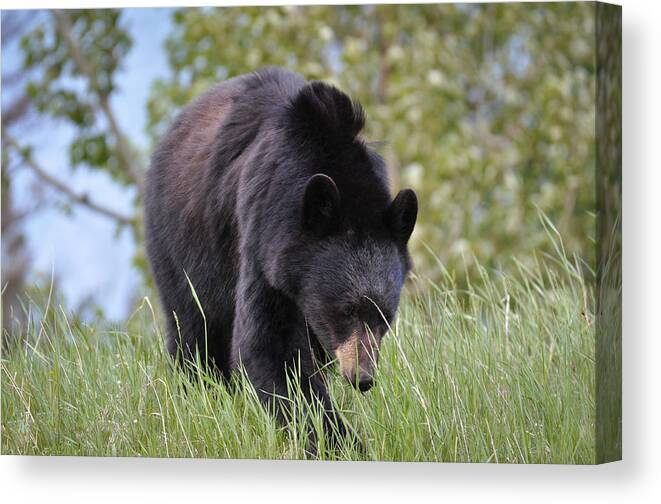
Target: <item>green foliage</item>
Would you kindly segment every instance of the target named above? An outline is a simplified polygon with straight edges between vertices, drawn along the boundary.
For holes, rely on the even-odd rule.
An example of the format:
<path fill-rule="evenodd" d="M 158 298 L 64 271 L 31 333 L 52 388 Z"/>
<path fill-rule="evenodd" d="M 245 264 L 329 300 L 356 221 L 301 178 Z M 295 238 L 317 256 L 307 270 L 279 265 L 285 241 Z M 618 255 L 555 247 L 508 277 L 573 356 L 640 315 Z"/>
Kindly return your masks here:
<path fill-rule="evenodd" d="M 577 252 L 593 265 L 595 144 L 594 139 L 594 9 L 592 4 L 516 4 L 336 6 L 182 9 L 173 16 L 175 28 L 166 45 L 172 76 L 154 84 L 149 104 L 150 131 L 155 141 L 182 106 L 217 81 L 269 65 L 280 65 L 302 73 L 309 79 L 327 79 L 361 100 L 368 114 L 367 139 L 387 141 L 382 153 L 390 167 L 395 189 L 412 186 L 420 195 L 420 215 L 412 243 L 418 274 L 438 278 L 438 270 L 422 251 L 428 245 L 458 277 L 476 273 L 474 259 L 490 267 L 500 267 L 514 254 L 531 264 L 533 249 L 548 250 L 549 243 L 536 215 L 540 209 L 556 222 L 571 252 Z"/>
<path fill-rule="evenodd" d="M 29 154 L 30 146 L 19 146 L 15 139 L 11 142 L 20 162 L 31 167 L 43 181 L 66 196 L 55 205 L 66 214 L 71 214 L 72 201 L 117 221 L 116 237 L 124 227 L 129 227 L 137 244 L 143 242 L 142 213 L 138 210 L 141 200 L 143 179 L 146 168 L 145 157 L 135 150 L 125 134 L 111 105 L 111 97 L 117 90 L 117 74 L 133 43 L 121 19 L 122 10 L 101 9 L 37 12 L 35 27 L 21 39 L 24 70 L 34 76 L 25 88 L 36 109 L 42 117 L 55 120 L 74 129 L 68 148 L 70 168 L 84 167 L 106 173 L 117 183 L 135 190 L 135 215 L 126 215 L 94 203 L 95 196 L 79 195 L 69 189 L 66 182 L 47 174 Z M 146 286 L 150 284 L 143 248 L 138 246 L 134 263 L 143 276 Z"/>
<path fill-rule="evenodd" d="M 320 436 L 320 458 L 416 461 L 465 461 L 548 463 L 593 463 L 595 459 L 594 396 L 594 290 L 584 282 L 576 265 L 557 255 L 551 268 L 551 261 L 528 268 L 517 262 L 518 274 L 494 277 L 479 266 L 480 286 L 459 290 L 449 275 L 406 298 L 396 325 L 384 342 L 374 389 L 361 395 L 337 375 L 331 377 L 331 392 L 343 414 L 367 446 L 364 454 L 344 445 L 339 453 L 326 452 L 327 438 Z M 279 426 L 264 410 L 244 377 L 239 377 L 233 391 L 199 371 L 192 381 L 173 367 L 161 344 L 152 306 L 146 299 L 122 330 L 88 325 L 67 317 L 53 302 L 47 310 L 42 303 L 24 340 L 14 340 L 2 356 L 2 454 L 251 458 L 305 458 L 306 434 L 303 421 L 308 417 L 319 428 L 319 410 L 304 407 L 299 389 L 292 385 L 290 400 L 297 414 L 293 430 Z"/>
<path fill-rule="evenodd" d="M 367 139 L 386 142 L 380 149 L 388 164 L 395 191 L 409 185 L 420 195 L 420 218 L 411 242 L 418 275 L 438 278 L 438 270 L 423 252 L 428 246 L 461 281 L 476 273 L 474 261 L 499 269 L 514 254 L 531 264 L 533 250 L 549 251 L 549 243 L 536 215 L 540 209 L 556 223 L 569 248 L 594 265 L 595 80 L 594 5 L 586 3 L 532 4 L 331 6 L 180 9 L 173 14 L 173 30 L 165 45 L 171 75 L 154 83 L 148 104 L 150 136 L 156 143 L 180 108 L 216 82 L 268 65 L 279 65 L 298 71 L 310 79 L 327 79 L 361 100 L 368 114 Z M 77 131 L 69 147 L 71 165 L 104 170 L 120 183 L 140 188 L 145 162 L 121 133 L 108 101 L 116 88 L 117 72 L 132 43 L 118 10 L 75 10 L 49 13 L 22 42 L 25 68 L 40 70 L 28 89 L 41 113 L 69 122 Z M 135 237 L 141 241 L 140 219 L 135 220 Z M 145 259 L 138 254 L 134 264 L 144 268 Z"/>
<path fill-rule="evenodd" d="M 133 43 L 126 29 L 120 22 L 121 14 L 119 10 L 100 9 L 61 11 L 44 16 L 32 31 L 22 38 L 23 65 L 26 70 L 38 69 L 37 75 L 26 87 L 38 112 L 48 117 L 64 121 L 75 128 L 76 134 L 69 147 L 70 166 L 75 167 L 82 165 L 107 172 L 117 181 L 125 185 L 136 184 L 123 165 L 115 146 L 114 133 L 105 113 L 110 95 L 116 91 L 117 72 Z"/>

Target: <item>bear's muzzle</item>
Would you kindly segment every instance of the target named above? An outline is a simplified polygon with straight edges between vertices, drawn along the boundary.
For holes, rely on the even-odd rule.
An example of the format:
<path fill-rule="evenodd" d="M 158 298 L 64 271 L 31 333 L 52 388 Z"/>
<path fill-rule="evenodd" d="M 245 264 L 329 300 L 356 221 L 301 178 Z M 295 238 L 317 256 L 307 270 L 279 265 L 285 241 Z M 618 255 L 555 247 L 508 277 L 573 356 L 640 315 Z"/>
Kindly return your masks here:
<path fill-rule="evenodd" d="M 335 349 L 335 355 L 339 364 L 342 375 L 355 387 L 356 387 L 362 392 L 369 390 L 373 385 L 374 373 L 378 357 L 378 344 L 375 336 L 365 327 L 362 330 L 358 329 L 352 331 L 351 335 Z"/>

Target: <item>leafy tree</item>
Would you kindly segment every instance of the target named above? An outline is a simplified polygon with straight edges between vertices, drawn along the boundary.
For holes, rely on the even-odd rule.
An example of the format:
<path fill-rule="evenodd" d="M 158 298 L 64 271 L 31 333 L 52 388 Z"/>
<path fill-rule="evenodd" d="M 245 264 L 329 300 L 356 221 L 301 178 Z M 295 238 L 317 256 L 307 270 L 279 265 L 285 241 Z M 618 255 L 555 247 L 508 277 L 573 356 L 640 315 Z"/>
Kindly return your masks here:
<path fill-rule="evenodd" d="M 4 121 L 2 138 L 4 165 L 29 169 L 40 184 L 59 196 L 59 206 L 67 212 L 73 205 L 82 206 L 116 222 L 118 229 L 129 228 L 137 242 L 141 241 L 142 233 L 139 208 L 143 177 L 146 170 L 146 157 L 132 146 L 130 140 L 122 130 L 110 100 L 117 91 L 116 84 L 117 74 L 133 43 L 126 28 L 122 22 L 120 10 L 101 9 L 97 10 L 34 11 L 30 13 L 29 31 L 21 37 L 22 72 L 29 76 L 22 95 L 28 105 L 37 112 L 40 118 L 73 128 L 74 134 L 68 146 L 69 167 L 101 171 L 108 174 L 114 182 L 132 190 L 135 195 L 133 212 L 125 214 L 96 202 L 93 195 L 76 192 L 67 180 L 51 173 L 38 162 L 32 152 L 37 146 L 26 143 L 20 129 Z M 142 253 L 137 253 L 136 264 L 146 273 L 146 264 Z M 3 23 L 9 14 L 3 12 Z"/>
<path fill-rule="evenodd" d="M 551 246 L 538 215 L 538 208 L 556 223 L 570 251 L 592 260 L 594 189 L 594 5 L 572 4 L 396 5 L 181 9 L 174 16 L 175 29 L 166 44 L 171 70 L 171 76 L 154 84 L 149 106 L 151 135 L 157 139 L 180 107 L 217 81 L 268 65 L 280 65 L 301 72 L 306 78 L 330 80 L 361 100 L 368 114 L 367 138 L 388 142 L 381 150 L 392 171 L 395 189 L 411 185 L 420 195 L 421 213 L 412 241 L 418 273 L 433 278 L 439 271 L 429 254 L 424 253 L 425 244 L 454 272 L 471 271 L 473 255 L 489 266 L 511 265 L 511 255 L 532 259 L 533 250 Z"/>
<path fill-rule="evenodd" d="M 12 179 L 10 175 L 9 153 L 5 143 L 5 134 L 2 138 L 1 205 L 2 268 L 1 268 L 3 345 L 7 344 L 12 334 L 21 333 L 26 321 L 21 304 L 20 296 L 25 286 L 27 273 L 32 259 L 22 230 L 22 223 L 36 211 L 43 202 L 35 190 L 30 205 L 18 205 L 12 196 Z M 31 100 L 24 88 L 29 75 L 22 67 L 12 68 L 3 64 L 2 71 L 3 101 L 1 121 L 3 132 L 28 123 L 32 117 Z M 3 49 L 16 44 L 29 25 L 29 14 L 21 12 L 2 12 L 2 45 Z"/>
<path fill-rule="evenodd" d="M 165 45 L 171 75 L 154 83 L 148 104 L 150 135 L 155 143 L 181 107 L 216 82 L 268 65 L 280 65 L 302 73 L 308 79 L 327 79 L 361 100 L 369 116 L 366 138 L 386 142 L 380 149 L 391 171 L 394 191 L 409 185 L 419 193 L 421 203 L 419 221 L 411 243 L 419 276 L 435 278 L 440 272 L 427 247 L 456 275 L 474 274 L 473 257 L 493 268 L 511 264 L 511 255 L 533 262 L 533 251 L 549 249 L 550 242 L 537 214 L 540 209 L 559 227 L 569 253 L 577 252 L 593 265 L 595 140 L 594 4 L 572 3 L 566 4 L 529 4 L 332 6 L 180 9 L 173 14 L 173 30 Z M 76 193 L 67 183 L 44 170 L 3 115 L 3 166 L 23 166 L 70 204 L 85 206 L 131 229 L 138 244 L 142 242 L 140 198 L 147 157 L 135 149 L 120 126 L 112 106 L 118 71 L 133 44 L 119 10 L 75 10 L 36 12 L 34 26 L 22 40 L 24 73 L 31 76 L 26 95 L 40 115 L 72 125 L 76 134 L 68 147 L 70 166 L 106 172 L 118 183 L 135 192 L 135 209 L 128 216 L 98 204 L 91 195 Z M 135 262 L 146 273 L 146 264 L 141 247 Z"/>
<path fill-rule="evenodd" d="M 76 10 L 72 11 L 50 11 L 41 15 L 41 20 L 32 31 L 23 37 L 21 43 L 24 57 L 23 68 L 36 73 L 27 85 L 27 92 L 33 105 L 42 116 L 61 121 L 73 127 L 77 133 L 69 146 L 70 166 L 106 171 L 117 183 L 140 188 L 146 165 L 138 152 L 133 149 L 128 139 L 121 129 L 111 105 L 111 96 L 115 91 L 116 74 L 132 43 L 127 31 L 120 23 L 120 10 Z M 137 226 L 133 216 L 124 215 L 96 204 L 88 195 L 74 193 L 67 183 L 48 174 L 31 155 L 31 146 L 22 144 L 11 132 L 3 133 L 3 139 L 14 155 L 47 185 L 58 191 L 74 203 L 83 205 L 114 220 L 121 226 Z"/>

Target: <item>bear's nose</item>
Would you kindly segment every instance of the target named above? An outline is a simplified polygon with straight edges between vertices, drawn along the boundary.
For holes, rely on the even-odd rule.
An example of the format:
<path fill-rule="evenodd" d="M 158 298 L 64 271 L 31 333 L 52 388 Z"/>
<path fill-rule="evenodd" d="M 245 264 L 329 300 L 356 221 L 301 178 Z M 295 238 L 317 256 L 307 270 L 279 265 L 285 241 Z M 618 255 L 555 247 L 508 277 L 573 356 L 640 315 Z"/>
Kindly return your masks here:
<path fill-rule="evenodd" d="M 367 377 L 360 378 L 358 382 L 358 387 L 361 392 L 365 392 L 371 389 L 373 385 L 373 378 L 369 376 L 365 376 Z"/>

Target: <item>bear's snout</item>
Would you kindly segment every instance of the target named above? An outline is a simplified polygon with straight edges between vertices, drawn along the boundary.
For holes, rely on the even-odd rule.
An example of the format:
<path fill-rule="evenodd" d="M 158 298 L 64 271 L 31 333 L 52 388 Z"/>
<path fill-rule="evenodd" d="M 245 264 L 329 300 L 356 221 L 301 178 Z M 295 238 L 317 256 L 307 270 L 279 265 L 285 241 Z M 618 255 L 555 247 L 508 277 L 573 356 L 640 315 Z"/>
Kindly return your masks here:
<path fill-rule="evenodd" d="M 353 372 L 350 376 L 344 375 L 347 379 L 354 387 L 359 389 L 361 392 L 365 392 L 371 389 L 374 383 L 373 375 L 370 373 L 360 371 L 357 373 Z"/>
<path fill-rule="evenodd" d="M 357 384 L 357 386 L 361 392 L 365 392 L 371 389 L 373 385 L 373 378 L 370 376 L 366 377 L 364 377 L 359 380 Z"/>
<path fill-rule="evenodd" d="M 365 331 L 354 330 L 346 340 L 337 346 L 335 353 L 342 374 L 351 384 L 362 392 L 368 391 L 373 386 L 374 380 L 374 372 L 378 356 L 378 346 L 374 337 L 370 337 L 369 332 Z"/>

